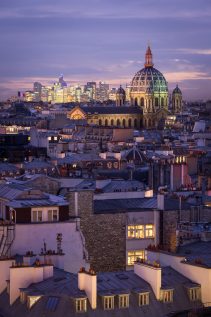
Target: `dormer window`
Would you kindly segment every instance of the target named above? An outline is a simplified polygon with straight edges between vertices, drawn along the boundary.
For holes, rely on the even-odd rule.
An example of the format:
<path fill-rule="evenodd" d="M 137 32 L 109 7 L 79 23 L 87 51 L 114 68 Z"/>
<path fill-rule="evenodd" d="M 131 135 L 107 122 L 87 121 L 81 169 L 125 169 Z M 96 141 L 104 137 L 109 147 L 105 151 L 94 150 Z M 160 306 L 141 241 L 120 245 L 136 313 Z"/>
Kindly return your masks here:
<path fill-rule="evenodd" d="M 27 298 L 27 305 L 28 309 L 31 309 L 42 296 L 40 295 L 28 295 Z"/>
<path fill-rule="evenodd" d="M 25 303 L 27 299 L 27 295 L 25 291 L 21 290 L 20 291 L 20 301 L 23 305 Z"/>
<path fill-rule="evenodd" d="M 110 310 L 114 309 L 114 295 L 110 295 L 112 296 L 104 296 L 103 299 L 103 304 L 104 310 Z"/>
<path fill-rule="evenodd" d="M 145 292 L 147 293 L 140 293 L 139 296 L 139 306 L 142 306 L 149 305 L 149 292 Z"/>
<path fill-rule="evenodd" d="M 195 301 L 199 300 L 200 302 L 201 298 L 201 290 L 200 286 L 196 286 L 198 287 L 191 287 L 187 289 L 188 293 L 188 294 L 190 301 Z"/>
<path fill-rule="evenodd" d="M 123 294 L 119 295 L 119 308 L 128 308 L 129 306 L 129 294 Z"/>
<path fill-rule="evenodd" d="M 165 303 L 168 303 L 173 302 L 173 289 L 169 289 L 164 290 L 161 290 L 161 295 L 160 300 Z"/>
<path fill-rule="evenodd" d="M 87 299 L 85 298 L 79 298 L 81 299 L 76 299 L 75 302 L 75 306 L 76 312 L 86 312 L 87 310 Z"/>

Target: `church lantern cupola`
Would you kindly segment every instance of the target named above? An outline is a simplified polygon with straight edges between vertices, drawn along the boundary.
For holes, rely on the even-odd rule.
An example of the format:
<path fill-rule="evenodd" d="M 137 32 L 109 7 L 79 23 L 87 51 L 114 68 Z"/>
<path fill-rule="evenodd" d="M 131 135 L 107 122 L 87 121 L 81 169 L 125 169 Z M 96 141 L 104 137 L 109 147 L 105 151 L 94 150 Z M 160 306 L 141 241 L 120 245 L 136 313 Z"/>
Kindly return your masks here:
<path fill-rule="evenodd" d="M 175 89 L 173 90 L 172 95 L 172 110 L 174 114 L 178 114 L 182 112 L 182 93 L 180 89 L 177 84 Z"/>
<path fill-rule="evenodd" d="M 117 91 L 116 96 L 116 106 L 123 106 L 125 104 L 126 96 L 125 90 L 123 89 L 121 85 L 120 86 Z"/>
<path fill-rule="evenodd" d="M 152 54 L 150 46 L 149 45 L 146 51 L 145 58 L 145 67 L 153 67 L 154 65 L 152 61 L 153 57 L 152 59 Z"/>

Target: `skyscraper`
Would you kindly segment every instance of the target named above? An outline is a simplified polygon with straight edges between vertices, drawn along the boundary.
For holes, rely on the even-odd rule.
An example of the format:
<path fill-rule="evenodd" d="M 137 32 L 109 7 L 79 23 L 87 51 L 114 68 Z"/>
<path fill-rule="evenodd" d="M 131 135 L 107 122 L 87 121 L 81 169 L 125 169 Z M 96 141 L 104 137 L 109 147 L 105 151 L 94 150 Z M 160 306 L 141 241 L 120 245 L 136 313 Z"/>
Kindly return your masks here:
<path fill-rule="evenodd" d="M 109 84 L 107 84 L 104 82 L 99 82 L 99 88 L 97 88 L 96 95 L 96 100 L 103 102 L 104 101 L 108 100 L 109 86 Z"/>
<path fill-rule="evenodd" d="M 35 82 L 34 85 L 33 89 L 35 97 L 35 100 L 33 100 L 38 102 L 42 99 L 41 98 L 42 84 L 39 82 Z"/>

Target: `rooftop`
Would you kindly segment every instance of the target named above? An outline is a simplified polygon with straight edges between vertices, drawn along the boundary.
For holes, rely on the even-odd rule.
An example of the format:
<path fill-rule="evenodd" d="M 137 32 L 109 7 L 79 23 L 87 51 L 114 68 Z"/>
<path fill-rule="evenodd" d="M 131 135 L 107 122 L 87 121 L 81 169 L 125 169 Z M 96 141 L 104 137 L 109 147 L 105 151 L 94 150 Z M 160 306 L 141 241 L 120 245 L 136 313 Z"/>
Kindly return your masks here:
<path fill-rule="evenodd" d="M 169 312 L 193 308 L 195 304 L 189 301 L 184 285 L 192 285 L 191 281 L 169 267 L 164 268 L 162 277 L 165 289 L 174 289 L 173 303 L 165 303 L 157 301 L 149 284 L 139 277 L 132 271 L 111 272 L 103 273 L 99 273 L 97 277 L 97 289 L 98 295 L 97 310 L 92 310 L 88 304 L 86 316 L 104 316 L 131 317 L 138 316 L 143 317 L 147 316 L 154 317 L 163 317 Z M 2 313 L 9 317 L 12 316 L 56 316 L 60 317 L 67 316 L 67 311 L 72 316 L 78 316 L 74 307 L 74 299 L 87 298 L 86 293 L 78 289 L 78 280 L 76 274 L 67 273 L 61 270 L 55 269 L 53 277 L 36 284 L 32 284 L 24 290 L 28 295 L 41 296 L 37 303 L 29 310 L 25 305 L 21 304 L 19 299 L 10 307 L 8 301 L 8 296 L 5 292 L 0 295 L 0 307 L 2 307 Z M 104 310 L 102 303 L 102 296 L 117 296 L 122 294 L 129 294 L 129 308 L 122 309 L 118 308 L 116 299 L 114 309 L 110 310 Z M 139 306 L 138 301 L 137 294 L 149 292 L 149 305 Z"/>
<path fill-rule="evenodd" d="M 94 209 L 95 213 L 115 213 L 133 211 L 140 211 L 144 209 L 145 212 L 147 208 L 148 209 L 156 209 L 157 207 L 157 200 L 156 196 L 151 198 L 144 198 L 124 199 L 119 199 L 99 200 L 94 200 Z"/>
<path fill-rule="evenodd" d="M 199 242 L 194 242 L 194 243 L 179 247 L 178 254 L 181 255 L 185 256 L 187 260 L 187 262 L 195 264 L 200 264 L 200 263 L 204 266 L 211 267 L 211 241 L 207 242 L 203 242 L 201 241 Z"/>

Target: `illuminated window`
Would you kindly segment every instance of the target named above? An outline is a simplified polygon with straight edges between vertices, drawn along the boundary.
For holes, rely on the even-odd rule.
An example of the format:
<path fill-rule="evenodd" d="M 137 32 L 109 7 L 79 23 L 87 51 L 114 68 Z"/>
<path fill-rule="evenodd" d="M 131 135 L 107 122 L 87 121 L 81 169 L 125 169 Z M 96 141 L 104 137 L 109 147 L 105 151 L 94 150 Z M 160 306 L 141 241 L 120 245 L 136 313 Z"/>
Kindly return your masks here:
<path fill-rule="evenodd" d="M 58 221 L 58 217 L 59 219 L 58 214 L 58 210 L 48 210 L 48 219 L 49 223 L 51 221 Z"/>
<path fill-rule="evenodd" d="M 144 259 L 145 257 L 145 255 L 144 250 L 136 250 L 132 251 L 128 251 L 127 256 L 127 265 L 134 265 L 134 262 L 138 260 L 139 259 Z"/>
<path fill-rule="evenodd" d="M 165 302 L 163 303 L 168 303 L 173 301 L 173 290 L 161 290 L 161 301 Z"/>
<path fill-rule="evenodd" d="M 148 225 L 129 225 L 127 231 L 127 237 L 130 239 L 136 239 L 149 238 L 153 238 L 154 236 L 154 225 L 150 224 L 146 224 Z"/>
<path fill-rule="evenodd" d="M 151 224 L 147 225 L 145 227 L 145 237 L 148 238 L 153 238 L 154 236 L 154 231 L 153 233 L 154 229 L 153 231 L 154 226 Z"/>
<path fill-rule="evenodd" d="M 138 238 L 136 239 L 144 238 L 144 226 L 142 225 L 132 225 L 128 226 L 128 238 Z"/>
<path fill-rule="evenodd" d="M 103 298 L 103 302 L 104 310 L 110 310 L 114 309 L 114 296 L 104 296 Z"/>
<path fill-rule="evenodd" d="M 129 294 L 125 294 L 123 295 L 119 295 L 119 308 L 128 308 L 129 306 Z"/>
<path fill-rule="evenodd" d="M 149 305 L 149 293 L 148 292 L 146 293 L 140 293 L 139 296 L 139 306 Z"/>
<path fill-rule="evenodd" d="M 42 211 L 40 210 L 33 210 L 32 213 L 32 222 L 42 222 Z"/>
<path fill-rule="evenodd" d="M 28 309 L 32 308 L 41 297 L 42 296 L 33 296 L 29 295 L 31 296 L 27 296 L 27 305 Z"/>
<path fill-rule="evenodd" d="M 76 312 L 86 312 L 87 310 L 87 299 L 76 299 L 75 304 Z"/>
<path fill-rule="evenodd" d="M 188 288 L 188 292 L 189 298 L 192 302 L 193 301 L 201 300 L 201 288 L 199 287 L 195 287 L 193 288 Z"/>

